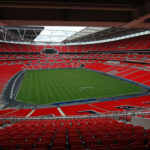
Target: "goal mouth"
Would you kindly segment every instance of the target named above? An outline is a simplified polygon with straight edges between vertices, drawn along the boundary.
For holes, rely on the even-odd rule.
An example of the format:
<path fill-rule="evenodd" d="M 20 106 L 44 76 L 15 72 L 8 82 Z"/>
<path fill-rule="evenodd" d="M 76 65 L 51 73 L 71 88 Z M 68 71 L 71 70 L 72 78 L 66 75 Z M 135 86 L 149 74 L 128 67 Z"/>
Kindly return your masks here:
<path fill-rule="evenodd" d="M 80 87 L 79 91 L 81 92 L 85 92 L 83 91 L 86 90 L 92 91 L 94 89 L 93 86 L 84 86 Z"/>

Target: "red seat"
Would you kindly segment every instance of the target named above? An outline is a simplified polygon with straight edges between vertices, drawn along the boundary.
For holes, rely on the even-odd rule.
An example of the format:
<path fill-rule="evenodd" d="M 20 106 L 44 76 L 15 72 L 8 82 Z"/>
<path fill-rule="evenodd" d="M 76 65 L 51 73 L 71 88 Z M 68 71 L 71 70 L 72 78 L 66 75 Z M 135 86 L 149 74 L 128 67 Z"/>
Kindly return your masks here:
<path fill-rule="evenodd" d="M 0 147 L 2 148 L 2 150 L 15 149 L 16 147 L 16 143 L 4 143 L 3 145 L 2 143 Z"/>
<path fill-rule="evenodd" d="M 36 142 L 36 148 L 41 148 L 48 149 L 49 145 L 49 143 L 43 142 Z"/>
<path fill-rule="evenodd" d="M 138 144 L 131 144 L 130 147 L 131 150 L 146 150 L 146 146 L 141 144 L 142 145 Z"/>
<path fill-rule="evenodd" d="M 91 150 L 92 148 L 92 150 L 97 149 L 95 150 L 100 149 L 105 149 L 106 150 L 106 147 L 103 145 L 90 145 L 88 148 Z"/>
<path fill-rule="evenodd" d="M 34 149 L 29 149 L 32 150 L 46 150 L 43 148 L 32 148 Z M 16 149 L 19 150 L 21 149 Z"/>
<path fill-rule="evenodd" d="M 77 146 L 72 146 L 71 145 L 70 150 L 85 150 L 87 149 L 83 146 L 75 145 Z"/>
<path fill-rule="evenodd" d="M 32 144 L 30 143 L 24 142 L 26 143 L 20 143 L 16 145 L 20 146 L 18 147 L 25 150 L 30 149 L 33 147 L 33 142 Z"/>
<path fill-rule="evenodd" d="M 104 138 L 106 139 L 102 139 L 102 143 L 103 145 L 107 145 L 114 144 L 114 139 L 112 138 Z"/>
<path fill-rule="evenodd" d="M 113 144 L 111 145 L 110 145 L 109 149 L 112 150 L 128 150 L 128 146 L 125 144 Z"/>
<path fill-rule="evenodd" d="M 51 150 L 66 150 L 66 148 L 65 147 L 55 146 L 50 149 Z"/>

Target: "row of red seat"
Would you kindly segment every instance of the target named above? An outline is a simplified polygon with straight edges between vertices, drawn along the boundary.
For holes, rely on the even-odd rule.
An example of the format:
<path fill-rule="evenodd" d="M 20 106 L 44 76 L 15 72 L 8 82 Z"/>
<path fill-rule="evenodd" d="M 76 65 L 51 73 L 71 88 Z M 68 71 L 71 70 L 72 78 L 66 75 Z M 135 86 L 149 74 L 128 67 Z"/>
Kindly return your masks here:
<path fill-rule="evenodd" d="M 60 108 L 63 113 L 63 115 L 69 116 L 86 115 L 92 115 L 96 113 L 99 114 L 108 114 L 118 112 L 137 111 L 140 109 L 140 111 L 143 107 L 143 110 L 148 109 L 150 108 L 150 96 L 148 95 L 149 96 L 144 96 L 132 98 L 123 99 L 114 101 L 96 102 L 97 103 L 75 105 L 69 106 L 61 106 Z M 56 107 L 52 108 L 41 108 L 33 110 L 31 109 L 12 109 L 0 110 L 0 117 L 24 117 L 28 116 L 29 117 L 48 116 L 62 116 L 62 115 L 58 109 Z"/>
<path fill-rule="evenodd" d="M 54 108 L 43 108 L 34 110 L 30 109 L 6 109 L 0 110 L 0 116 L 1 118 L 12 117 L 28 117 L 26 116 L 30 115 L 30 117 L 45 116 L 61 116 L 61 115 L 57 108 L 56 107 Z"/>
<path fill-rule="evenodd" d="M 38 54 L 21 54 L 18 53 L 14 54 L 2 54 L 0 55 L 0 59 L 18 59 L 29 58 L 27 59 L 36 58 L 81 58 L 79 59 L 84 58 L 102 58 L 100 57 L 105 58 L 119 58 L 117 59 L 121 58 L 124 59 L 122 58 L 135 59 L 141 59 L 139 58 L 143 59 L 145 58 L 149 59 L 150 57 L 150 55 L 148 54 L 127 54 L 129 53 L 125 54 L 108 54 L 110 53 L 102 54 L 44 54 L 46 53 Z"/>
<path fill-rule="evenodd" d="M 68 59 L 66 58 L 71 59 L 100 59 L 117 60 L 126 60 L 149 62 L 150 56 L 149 54 L 67 54 L 69 55 L 65 54 L 60 54 L 62 55 L 58 54 L 51 55 L 41 54 L 14 54 L 16 55 L 10 54 L 3 54 L 0 56 L 0 60 L 9 60 L 16 59 L 14 60 L 27 59 L 65 59 L 63 58 Z"/>
<path fill-rule="evenodd" d="M 62 46 L 46 46 L 32 45 L 18 44 L 14 44 L 0 43 L 1 52 L 38 52 L 40 53 L 43 49 L 48 48 L 53 48 L 59 51 L 60 52 L 72 52 L 76 53 L 81 52 L 93 51 L 110 50 L 142 50 L 149 49 L 150 45 L 149 39 L 150 37 L 150 35 L 145 35 L 147 36 L 142 36 L 131 38 L 128 39 L 111 42 L 102 43 L 98 44 L 80 45 Z"/>
<path fill-rule="evenodd" d="M 64 60 L 67 61 L 77 63 L 81 62 L 80 63 L 80 64 L 88 62 L 99 61 L 113 61 L 115 60 L 123 62 L 123 61 L 135 63 L 139 63 L 139 65 L 143 63 L 145 63 L 148 67 L 149 70 L 150 68 L 150 56 L 149 54 L 141 55 L 139 54 L 134 56 L 133 54 L 94 54 L 96 55 L 92 54 L 79 55 L 81 54 L 75 55 L 72 54 L 68 55 L 32 55 L 20 55 L 19 53 L 19 56 L 15 55 L 10 55 L 10 57 L 5 57 L 5 55 L 4 55 L 1 57 L 0 58 L 1 61 L 0 64 L 8 63 L 6 64 L 18 63 L 22 63 L 26 64 L 27 62 L 29 63 L 33 62 L 31 63 L 50 63 L 52 62 L 65 64 Z"/>
<path fill-rule="evenodd" d="M 104 150 L 108 149 L 113 150 L 126 150 L 130 148 L 132 150 L 145 150 L 149 148 L 150 140 L 150 130 L 144 130 L 144 128 L 140 126 L 134 126 L 130 124 L 126 124 L 122 122 L 119 122 L 113 119 L 109 118 L 98 118 L 92 119 L 64 119 L 58 120 L 52 119 L 54 120 L 32 120 L 20 121 L 15 123 L 10 126 L 3 128 L 5 129 L 0 129 L 0 149 L 5 150 L 11 149 L 9 150 L 19 149 L 23 150 L 32 149 L 42 148 L 45 150 L 78 150 Z"/>

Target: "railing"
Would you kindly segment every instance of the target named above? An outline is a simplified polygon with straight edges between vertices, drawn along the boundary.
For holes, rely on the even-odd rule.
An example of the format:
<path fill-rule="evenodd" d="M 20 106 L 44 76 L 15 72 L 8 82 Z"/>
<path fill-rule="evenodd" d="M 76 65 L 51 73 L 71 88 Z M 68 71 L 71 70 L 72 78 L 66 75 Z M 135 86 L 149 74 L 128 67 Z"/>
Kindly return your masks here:
<path fill-rule="evenodd" d="M 60 119 L 58 120 L 65 119 L 85 119 L 100 118 L 112 118 L 117 119 L 118 117 L 118 120 L 121 116 L 125 117 L 130 116 L 142 115 L 144 117 L 146 115 L 150 115 L 150 109 L 146 109 L 148 110 L 140 111 L 126 111 L 119 113 L 120 112 L 115 112 L 111 114 L 104 114 L 92 115 L 76 116 L 48 116 L 50 117 L 45 116 L 37 117 L 28 117 L 30 118 L 24 117 L 18 117 L 14 116 L 10 117 L 0 118 L 1 121 L 9 120 L 14 121 L 29 120 L 56 120 Z"/>

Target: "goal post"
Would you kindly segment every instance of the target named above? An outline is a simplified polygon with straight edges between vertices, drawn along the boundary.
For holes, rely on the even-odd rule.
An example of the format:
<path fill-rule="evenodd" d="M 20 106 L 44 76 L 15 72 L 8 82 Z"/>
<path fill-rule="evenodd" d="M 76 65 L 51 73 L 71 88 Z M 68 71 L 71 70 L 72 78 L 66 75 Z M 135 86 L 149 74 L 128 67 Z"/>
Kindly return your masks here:
<path fill-rule="evenodd" d="M 82 92 L 86 90 L 94 91 L 93 90 L 93 86 L 82 86 L 84 87 L 80 87 L 79 91 Z"/>

